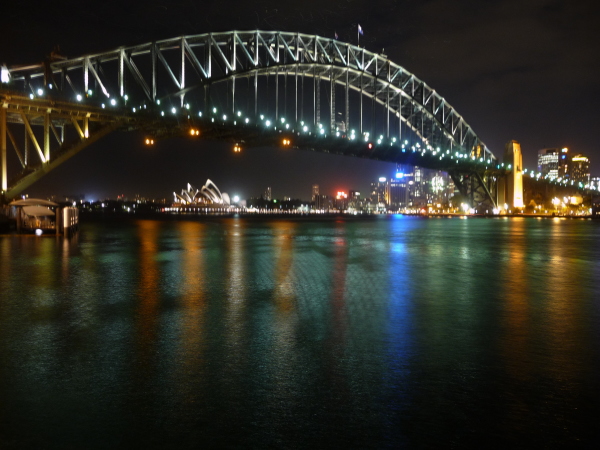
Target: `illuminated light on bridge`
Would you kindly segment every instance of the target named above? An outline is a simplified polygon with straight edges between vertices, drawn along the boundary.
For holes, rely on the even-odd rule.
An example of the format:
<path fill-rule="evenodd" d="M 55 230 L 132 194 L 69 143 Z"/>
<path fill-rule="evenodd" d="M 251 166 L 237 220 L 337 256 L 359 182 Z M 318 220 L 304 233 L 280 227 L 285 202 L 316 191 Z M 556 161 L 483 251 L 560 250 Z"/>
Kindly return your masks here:
<path fill-rule="evenodd" d="M 240 153 L 241 151 L 241 147 L 240 145 L 236 143 L 233 148 L 233 151 L 236 153 Z"/>
<path fill-rule="evenodd" d="M 154 145 L 154 139 L 150 138 L 146 138 L 145 140 L 145 144 L 148 145 Z"/>

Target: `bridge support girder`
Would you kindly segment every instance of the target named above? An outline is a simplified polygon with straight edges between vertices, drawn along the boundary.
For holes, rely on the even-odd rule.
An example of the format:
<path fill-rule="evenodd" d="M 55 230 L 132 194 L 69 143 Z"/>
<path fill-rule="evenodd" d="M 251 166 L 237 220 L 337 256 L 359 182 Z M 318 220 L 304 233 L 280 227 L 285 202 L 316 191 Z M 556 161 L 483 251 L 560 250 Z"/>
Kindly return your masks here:
<path fill-rule="evenodd" d="M 448 172 L 459 191 L 463 196 L 469 199 L 470 205 L 477 213 L 486 214 L 492 214 L 497 207 L 497 178 L 493 175 L 487 172 L 469 171 L 450 171 Z"/>
<path fill-rule="evenodd" d="M 2 201 L 9 201 L 51 170 L 109 132 L 132 120 L 128 117 L 107 113 L 101 108 L 85 107 L 76 103 L 60 102 L 50 99 L 42 101 L 31 99 L 23 95 L 10 92 L 0 92 L 0 183 Z M 7 138 L 8 136 L 16 158 L 11 162 Z M 65 128 L 69 127 L 70 142 L 66 142 Z M 11 174 L 11 166 L 21 165 L 20 173 L 13 169 Z M 30 146 L 35 149 L 33 153 L 28 150 Z M 17 136 L 22 136 L 24 140 L 18 141 Z"/>

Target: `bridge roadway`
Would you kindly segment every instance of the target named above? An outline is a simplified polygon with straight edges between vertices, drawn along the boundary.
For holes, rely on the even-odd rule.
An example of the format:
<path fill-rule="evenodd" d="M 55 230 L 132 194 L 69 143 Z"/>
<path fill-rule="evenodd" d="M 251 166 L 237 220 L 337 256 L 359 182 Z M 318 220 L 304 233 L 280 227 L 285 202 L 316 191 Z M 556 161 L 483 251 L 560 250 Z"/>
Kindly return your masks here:
<path fill-rule="evenodd" d="M 278 145 L 414 165 L 447 171 L 462 194 L 469 197 L 473 206 L 491 211 L 498 203 L 498 183 L 512 168 L 499 162 L 466 122 L 434 89 L 386 57 L 340 41 L 297 33 L 255 31 L 247 32 L 232 31 L 174 38 L 71 59 L 49 60 L 37 65 L 3 68 L 0 90 L 0 156 L 3 199 L 10 200 L 51 170 L 107 134 L 117 130 L 139 130 L 153 140 L 198 131 L 202 138 L 226 140 L 243 146 Z M 12 145 L 19 169 L 9 175 L 8 140 Z"/>

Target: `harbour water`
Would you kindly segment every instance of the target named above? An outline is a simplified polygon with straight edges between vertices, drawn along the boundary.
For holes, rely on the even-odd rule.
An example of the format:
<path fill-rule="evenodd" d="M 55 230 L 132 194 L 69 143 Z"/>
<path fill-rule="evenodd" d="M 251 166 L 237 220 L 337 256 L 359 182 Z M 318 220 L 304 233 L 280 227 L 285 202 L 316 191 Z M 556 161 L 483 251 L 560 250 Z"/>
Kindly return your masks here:
<path fill-rule="evenodd" d="M 358 220 L 214 219 L 170 221 L 142 220 L 83 223 L 76 238 L 0 236 L 0 448 L 399 448 L 595 448 L 600 441 L 600 223 L 594 220 L 445 218 L 391 216 Z"/>

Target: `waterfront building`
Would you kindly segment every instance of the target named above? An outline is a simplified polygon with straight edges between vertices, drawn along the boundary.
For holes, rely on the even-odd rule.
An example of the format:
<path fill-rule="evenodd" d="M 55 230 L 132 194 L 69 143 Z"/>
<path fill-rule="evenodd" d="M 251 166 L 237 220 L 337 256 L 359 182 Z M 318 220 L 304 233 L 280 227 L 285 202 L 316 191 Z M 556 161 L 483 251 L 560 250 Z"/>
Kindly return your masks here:
<path fill-rule="evenodd" d="M 344 192 L 342 191 L 338 191 L 336 195 L 335 204 L 335 208 L 341 211 L 344 211 L 348 209 L 348 195 Z"/>
<path fill-rule="evenodd" d="M 334 209 L 334 198 L 330 196 L 326 195 L 322 194 L 324 195 L 320 195 L 319 200 L 319 208 L 317 209 L 321 209 L 327 211 Z"/>
<path fill-rule="evenodd" d="M 312 187 L 312 193 L 311 200 L 314 202 L 316 202 L 318 197 L 319 197 L 319 185 L 317 184 L 313 184 Z"/>
<path fill-rule="evenodd" d="M 377 182 L 371 182 L 371 197 L 373 201 L 384 206 L 389 203 L 388 198 L 388 182 L 386 177 L 380 177 Z"/>
<path fill-rule="evenodd" d="M 361 192 L 354 190 L 350 190 L 348 197 L 348 211 L 364 211 L 366 208 L 366 200 L 361 198 Z"/>
<path fill-rule="evenodd" d="M 569 178 L 576 182 L 580 182 L 584 184 L 589 184 L 590 180 L 590 163 L 589 158 L 582 154 L 578 154 L 571 157 L 571 163 L 569 169 Z"/>
<path fill-rule="evenodd" d="M 390 180 L 389 191 L 390 205 L 395 211 L 407 207 L 409 202 L 409 194 L 408 183 L 413 174 L 405 172 L 406 168 L 398 167 L 394 178 Z"/>
<path fill-rule="evenodd" d="M 222 207 L 224 206 L 229 207 L 231 202 L 228 193 L 221 193 L 218 187 L 208 178 L 203 188 L 198 189 L 189 183 L 187 184 L 187 188 L 182 190 L 180 195 L 174 192 L 174 204 L 215 207 L 213 206 Z"/>

